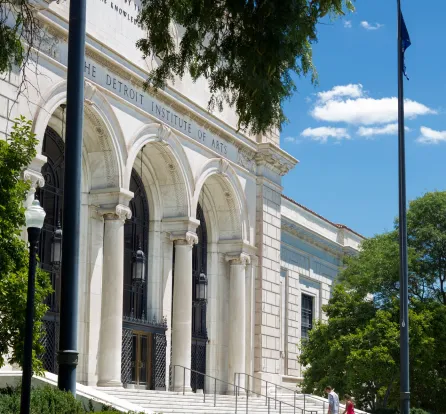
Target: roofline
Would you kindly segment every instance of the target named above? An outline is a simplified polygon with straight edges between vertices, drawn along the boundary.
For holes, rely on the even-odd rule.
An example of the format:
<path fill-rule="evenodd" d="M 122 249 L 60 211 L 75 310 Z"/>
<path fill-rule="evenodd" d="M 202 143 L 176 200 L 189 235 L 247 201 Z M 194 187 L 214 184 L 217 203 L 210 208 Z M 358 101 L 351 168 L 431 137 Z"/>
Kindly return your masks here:
<path fill-rule="evenodd" d="M 282 197 L 290 202 L 295 205 L 299 207 L 317 217 L 337 228 L 340 229 L 345 229 L 365 240 L 367 238 L 343 224 L 338 224 L 333 222 L 322 216 L 310 209 L 299 203 L 287 196 L 283 194 L 282 193 Z"/>

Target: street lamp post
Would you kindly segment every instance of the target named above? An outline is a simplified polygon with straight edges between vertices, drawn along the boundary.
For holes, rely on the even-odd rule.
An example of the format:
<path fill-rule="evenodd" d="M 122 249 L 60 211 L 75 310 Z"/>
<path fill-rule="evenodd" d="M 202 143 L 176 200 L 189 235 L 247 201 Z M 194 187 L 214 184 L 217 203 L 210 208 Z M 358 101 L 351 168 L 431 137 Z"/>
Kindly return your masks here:
<path fill-rule="evenodd" d="M 29 263 L 28 284 L 25 327 L 24 349 L 23 364 L 22 385 L 21 396 L 21 414 L 29 414 L 30 410 L 31 385 L 32 373 L 32 355 L 33 341 L 34 319 L 35 286 L 36 264 L 36 258 L 37 248 L 46 213 L 40 205 L 39 200 L 34 200 L 31 206 L 26 209 L 25 214 L 29 245 Z"/>

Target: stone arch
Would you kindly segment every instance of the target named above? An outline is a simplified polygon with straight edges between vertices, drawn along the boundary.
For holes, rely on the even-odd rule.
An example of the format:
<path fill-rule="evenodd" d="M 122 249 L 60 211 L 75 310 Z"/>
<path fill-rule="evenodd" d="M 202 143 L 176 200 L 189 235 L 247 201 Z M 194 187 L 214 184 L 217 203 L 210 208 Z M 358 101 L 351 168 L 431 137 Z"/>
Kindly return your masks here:
<path fill-rule="evenodd" d="M 151 123 L 140 128 L 130 142 L 127 163 L 124 178 L 125 189 L 127 188 L 133 167 L 138 171 L 137 161 L 142 162 L 143 173 L 146 189 L 150 195 L 149 200 L 150 208 L 153 213 L 151 220 L 159 220 L 163 218 L 190 217 L 194 210 L 191 207 L 191 197 L 194 180 L 188 159 L 180 142 L 171 129 L 161 123 Z"/>
<path fill-rule="evenodd" d="M 105 96 L 90 82 L 85 81 L 85 91 L 83 153 L 83 167 L 88 176 L 83 179 L 88 189 L 111 188 L 122 187 L 124 161 L 127 157 L 127 150 L 124 137 L 119 122 Z M 49 124 L 54 128 L 58 128 L 54 123 L 59 114 L 61 105 L 66 103 L 66 81 L 62 81 L 57 84 L 44 95 L 34 117 L 33 124 L 33 130 L 39 141 L 37 150 L 40 154 L 46 128 Z"/>
<path fill-rule="evenodd" d="M 195 188 L 192 205 L 195 211 L 197 204 L 203 193 L 206 198 L 208 206 L 206 207 L 207 215 L 212 220 L 212 225 L 210 229 L 213 241 L 224 240 L 241 240 L 250 242 L 249 222 L 248 215 L 247 204 L 243 189 L 235 171 L 225 159 L 219 158 L 214 158 L 207 161 L 197 173 L 195 181 Z"/>

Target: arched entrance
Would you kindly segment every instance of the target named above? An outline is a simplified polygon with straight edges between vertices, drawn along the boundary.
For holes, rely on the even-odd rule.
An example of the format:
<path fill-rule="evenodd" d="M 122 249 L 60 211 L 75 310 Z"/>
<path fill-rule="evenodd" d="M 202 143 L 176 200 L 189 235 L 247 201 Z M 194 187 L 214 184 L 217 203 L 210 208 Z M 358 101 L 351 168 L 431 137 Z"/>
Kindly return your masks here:
<path fill-rule="evenodd" d="M 133 216 L 124 224 L 124 272 L 122 356 L 121 365 L 122 383 L 129 387 L 152 389 L 165 389 L 166 361 L 165 357 L 166 349 L 165 324 L 152 320 L 147 313 L 148 283 L 148 258 L 149 209 L 146 192 L 140 175 L 133 169 L 131 174 L 130 189 L 134 194 L 134 198 L 130 201 L 129 206 Z"/>
<path fill-rule="evenodd" d="M 202 373 L 206 373 L 206 346 L 208 339 L 206 323 L 207 303 L 199 300 L 196 296 L 200 275 L 207 275 L 207 231 L 205 219 L 201 205 L 198 202 L 196 218 L 201 222 L 196 231 L 198 238 L 198 243 L 194 245 L 192 256 L 192 293 L 193 297 L 192 308 L 192 339 L 191 362 L 191 369 Z M 204 389 L 204 376 L 191 372 L 191 386 L 193 390 Z"/>
<path fill-rule="evenodd" d="M 47 157 L 47 163 L 41 168 L 45 183 L 44 187 L 37 189 L 36 196 L 46 213 L 39 246 L 40 267 L 49 274 L 53 292 L 47 299 L 48 310 L 43 321 L 45 333 L 42 339 L 45 350 L 42 360 L 45 370 L 56 374 L 58 370 L 56 355 L 58 348 L 60 300 L 60 263 L 54 260 L 53 246 L 56 229 L 64 227 L 62 221 L 64 177 L 64 142 L 57 132 L 48 126 L 44 136 L 42 154 Z"/>

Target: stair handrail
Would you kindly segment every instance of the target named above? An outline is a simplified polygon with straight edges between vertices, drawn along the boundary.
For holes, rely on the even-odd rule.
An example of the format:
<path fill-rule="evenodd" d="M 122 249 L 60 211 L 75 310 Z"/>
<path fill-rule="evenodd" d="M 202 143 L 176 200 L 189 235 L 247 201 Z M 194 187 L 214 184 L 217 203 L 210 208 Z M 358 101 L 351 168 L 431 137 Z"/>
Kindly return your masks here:
<path fill-rule="evenodd" d="M 182 394 L 185 395 L 185 377 L 186 371 L 197 374 L 209 379 L 214 380 L 214 389 L 213 398 L 214 408 L 216 405 L 216 399 L 217 381 L 227 385 L 233 388 L 236 399 L 235 408 L 235 413 L 238 413 L 238 397 L 240 393 L 240 390 L 245 391 L 246 395 L 246 408 L 245 413 L 248 414 L 249 390 L 246 388 L 217 378 L 183 366 L 181 365 L 174 365 L 172 371 L 172 377 L 171 390 L 175 391 L 175 374 L 176 368 L 181 368 L 183 371 L 183 379 Z M 277 403 L 279 403 L 279 414 L 282 412 L 282 405 L 285 405 L 294 408 L 294 414 L 296 414 L 296 409 L 300 411 L 301 414 L 318 414 L 318 412 L 306 410 L 296 406 L 296 399 L 294 398 L 294 405 L 283 401 L 279 401 L 275 398 L 261 393 L 253 392 L 255 394 L 262 397 L 266 397 L 265 404 L 268 408 L 268 414 L 270 414 L 271 398 L 274 402 L 277 410 Z M 206 403 L 205 381 L 203 381 L 203 403 Z"/>
<path fill-rule="evenodd" d="M 328 400 L 322 397 L 309 394 L 301 393 L 296 390 L 280 385 L 246 373 L 234 373 L 234 380 L 235 384 L 238 377 L 238 384 L 240 384 L 240 374 L 248 378 L 248 389 L 250 383 L 249 378 L 265 383 L 266 383 L 265 389 L 268 394 L 268 384 L 275 387 L 275 397 L 277 400 L 277 389 L 283 389 L 292 392 L 294 395 L 294 400 L 299 396 L 303 396 L 304 402 L 304 410 L 305 408 L 307 399 L 319 401 L 323 403 L 323 411 L 325 414 L 325 407 L 327 403 L 328 405 Z M 360 414 L 368 414 L 365 411 L 359 410 L 355 408 L 355 413 Z M 345 408 L 345 404 L 340 404 L 340 408 Z"/>
<path fill-rule="evenodd" d="M 277 384 L 252 375 L 247 373 L 239 373 L 235 372 L 234 375 L 234 383 L 237 383 L 237 379 L 240 386 L 240 376 L 242 375 L 249 380 L 247 382 L 249 389 L 250 378 L 257 381 L 261 382 L 266 383 L 265 390 L 268 395 L 268 385 L 274 386 L 276 404 L 278 400 L 277 397 L 277 388 L 281 389 L 286 390 L 294 394 L 294 398 L 293 400 L 295 405 L 296 397 L 301 393 L 297 393 L 297 390 L 285 387 Z M 302 394 L 304 395 L 304 406 L 303 411 L 306 412 L 306 394 Z M 324 414 L 325 412 L 325 403 L 324 405 Z M 252 385 L 254 386 L 254 380 Z M 251 391 L 255 393 L 257 391 Z M 246 385 L 246 380 L 245 383 Z"/>

